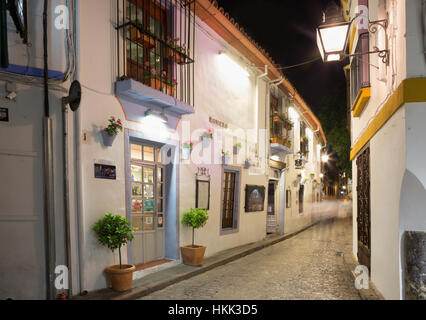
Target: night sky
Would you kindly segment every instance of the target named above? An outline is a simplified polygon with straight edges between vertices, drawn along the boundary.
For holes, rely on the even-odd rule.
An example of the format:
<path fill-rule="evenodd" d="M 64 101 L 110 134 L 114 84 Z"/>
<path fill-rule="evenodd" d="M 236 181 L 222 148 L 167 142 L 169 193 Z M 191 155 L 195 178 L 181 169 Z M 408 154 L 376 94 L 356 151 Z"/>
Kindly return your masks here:
<path fill-rule="evenodd" d="M 306 62 L 320 56 L 316 43 L 316 29 L 322 20 L 322 14 L 328 2 L 334 0 L 299 0 L 295 1 L 285 0 L 219 0 L 218 2 L 239 24 L 258 43 L 272 56 L 276 63 L 284 67 Z M 284 70 L 283 72 L 296 88 L 315 113 L 323 96 L 332 93 L 333 89 L 346 82 L 343 70 L 344 63 L 324 64 L 321 58 L 313 63 L 300 67 Z"/>

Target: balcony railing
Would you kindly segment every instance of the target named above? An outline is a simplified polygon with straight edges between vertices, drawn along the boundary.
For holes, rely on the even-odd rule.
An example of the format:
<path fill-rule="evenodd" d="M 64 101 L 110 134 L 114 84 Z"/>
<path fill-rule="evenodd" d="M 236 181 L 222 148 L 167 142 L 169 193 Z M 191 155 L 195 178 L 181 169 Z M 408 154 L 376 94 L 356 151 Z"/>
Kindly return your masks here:
<path fill-rule="evenodd" d="M 194 69 L 195 25 L 194 13 L 195 9 L 195 0 L 117 0 L 118 62 L 118 79 L 133 79 L 175 98 L 192 106 L 194 102 Z"/>

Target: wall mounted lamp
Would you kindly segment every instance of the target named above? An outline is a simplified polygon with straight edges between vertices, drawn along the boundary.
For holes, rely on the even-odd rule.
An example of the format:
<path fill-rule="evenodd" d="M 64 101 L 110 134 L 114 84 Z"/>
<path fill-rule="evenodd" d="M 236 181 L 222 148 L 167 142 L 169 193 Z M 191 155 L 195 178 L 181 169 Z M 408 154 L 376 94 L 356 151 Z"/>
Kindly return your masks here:
<path fill-rule="evenodd" d="M 145 118 L 149 119 L 150 118 L 161 121 L 161 122 L 166 123 L 168 122 L 168 118 L 166 116 L 164 112 L 163 112 L 160 114 L 155 113 L 151 110 L 153 109 L 149 109 L 144 113 Z"/>
<path fill-rule="evenodd" d="M 360 15 L 355 16 L 349 23 L 345 21 L 342 10 L 333 2 L 328 6 L 324 15 L 323 22 L 324 23 L 317 28 L 317 44 L 324 62 L 328 62 L 341 61 L 348 57 L 367 55 L 377 53 L 384 63 L 388 65 L 390 52 L 386 40 L 386 48 L 381 51 L 378 47 L 374 47 L 373 51 L 351 54 L 347 54 L 346 50 L 349 40 L 349 34 L 352 24 Z M 373 34 L 377 32 L 379 27 L 382 27 L 387 34 L 388 23 L 389 19 L 387 17 L 386 19 L 374 21 L 369 21 L 368 26 L 368 32 Z"/>

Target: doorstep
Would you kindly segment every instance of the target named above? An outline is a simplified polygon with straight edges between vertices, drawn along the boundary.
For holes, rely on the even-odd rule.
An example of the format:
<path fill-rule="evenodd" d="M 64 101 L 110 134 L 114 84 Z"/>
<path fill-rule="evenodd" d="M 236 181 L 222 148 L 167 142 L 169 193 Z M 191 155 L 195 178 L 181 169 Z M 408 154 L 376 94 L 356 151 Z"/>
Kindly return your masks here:
<path fill-rule="evenodd" d="M 91 292 L 84 296 L 74 296 L 72 300 L 131 300 L 138 299 L 177 283 L 188 279 L 206 272 L 215 268 L 229 263 L 268 247 L 289 239 L 303 232 L 317 224 L 316 222 L 296 232 L 285 235 L 275 235 L 258 242 L 223 251 L 213 256 L 205 258 L 201 267 L 195 267 L 179 264 L 166 269 L 153 273 L 148 276 L 133 281 L 133 290 L 124 293 L 116 292 L 110 289 L 104 289 Z"/>

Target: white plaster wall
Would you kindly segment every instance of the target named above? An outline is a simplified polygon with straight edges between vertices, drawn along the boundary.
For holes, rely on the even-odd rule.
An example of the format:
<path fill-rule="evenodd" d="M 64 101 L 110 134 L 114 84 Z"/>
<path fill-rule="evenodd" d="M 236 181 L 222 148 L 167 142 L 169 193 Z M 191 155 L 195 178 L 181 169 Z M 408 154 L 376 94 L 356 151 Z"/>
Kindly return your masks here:
<path fill-rule="evenodd" d="M 401 108 L 376 135 L 370 143 L 371 209 L 371 279 L 386 299 L 400 299 L 399 263 L 399 214 L 401 186 L 405 169 L 405 108 Z"/>
<path fill-rule="evenodd" d="M 402 233 L 410 228 L 424 229 L 424 219 L 419 210 L 422 197 L 421 185 L 424 178 L 424 170 L 420 164 L 422 151 L 421 140 L 424 135 L 421 121 L 424 111 L 424 104 L 409 104 L 398 111 L 370 141 L 371 153 L 371 190 L 372 280 L 387 299 L 403 299 L 402 269 L 400 255 Z M 389 15 L 388 39 L 391 58 L 389 66 L 385 68 L 379 57 L 370 56 L 370 71 L 372 96 L 360 118 L 352 118 L 352 145 L 356 143 L 389 98 L 405 78 L 424 77 L 425 71 L 421 24 L 421 1 L 402 1 L 384 1 Z M 379 10 L 379 0 L 369 1 L 370 11 L 370 20 L 384 19 Z M 356 216 L 357 212 L 357 200 L 355 191 L 353 204 L 354 220 L 354 241 L 353 248 L 355 257 L 357 253 Z M 356 190 L 356 164 L 354 160 L 353 166 L 354 190 Z M 370 38 L 370 47 L 377 44 L 376 35 Z M 414 192 L 418 197 L 413 197 Z"/>
<path fill-rule="evenodd" d="M 196 243 L 207 246 L 206 256 L 213 256 L 217 252 L 263 239 L 266 235 L 266 211 L 258 213 L 246 213 L 244 209 L 245 203 L 245 188 L 246 184 L 267 186 L 267 178 L 266 174 L 252 175 L 238 163 L 245 160 L 234 156 L 234 166 L 241 168 L 240 190 L 239 197 L 239 227 L 237 232 L 226 235 L 221 235 L 221 224 L 222 166 L 220 162 L 222 146 L 220 144 L 219 127 L 209 123 L 209 116 L 229 125 L 229 135 L 243 135 L 248 130 L 254 130 L 256 126 L 256 111 L 255 94 L 256 86 L 254 73 L 248 78 L 225 69 L 219 51 L 224 50 L 226 55 L 244 70 L 246 62 L 233 49 L 225 44 L 214 31 L 200 21 L 196 29 L 195 75 L 195 114 L 187 117 L 182 121 L 178 130 L 183 130 L 183 122 L 187 119 L 193 137 L 182 137 L 183 141 L 192 140 L 196 145 L 192 153 L 193 155 L 202 154 L 199 138 L 203 131 L 210 128 L 215 132 L 211 156 L 207 158 L 205 163 L 195 164 L 182 164 L 180 168 L 180 182 L 179 186 L 180 194 L 180 217 L 187 211 L 195 206 L 195 177 L 198 167 L 205 167 L 209 169 L 211 177 L 210 219 L 204 228 L 195 232 Z M 264 83 L 261 79 L 260 87 L 262 92 L 259 96 L 259 127 L 265 127 L 265 100 Z M 191 243 L 191 229 L 180 226 L 180 245 L 187 245 Z M 251 142 L 255 136 L 250 131 L 245 138 Z M 222 148 L 232 153 L 232 139 L 231 144 Z"/>
<path fill-rule="evenodd" d="M 82 195 L 84 251 L 82 259 L 84 267 L 84 290 L 94 290 L 106 287 L 106 282 L 103 272 L 107 266 L 118 263 L 118 252 L 113 253 L 99 244 L 92 229 L 95 222 L 102 218 L 107 213 L 120 214 L 126 217 L 124 133 L 119 133 L 112 147 L 108 148 L 103 145 L 100 131 L 108 124 L 108 119 L 112 116 L 125 120 L 121 106 L 115 97 L 113 89 L 115 79 L 114 75 L 115 49 L 116 44 L 114 40 L 116 32 L 110 22 L 115 20 L 115 8 L 109 5 L 105 6 L 105 1 L 99 0 L 79 1 L 79 8 L 79 79 L 83 87 L 82 98 L 80 109 L 81 131 L 77 136 L 81 142 Z M 117 166 L 117 180 L 111 181 L 94 178 L 94 164 L 103 162 Z M 128 261 L 125 247 L 122 253 L 123 263 Z M 82 140 L 85 133 L 87 137 L 87 141 Z M 91 14 L 96 11 L 96 15 Z"/>
<path fill-rule="evenodd" d="M 43 1 L 28 1 L 28 37 L 29 47 L 23 44 L 19 34 L 16 33 L 16 28 L 8 11 L 7 10 L 8 23 L 9 63 L 22 66 L 28 66 L 43 69 L 43 57 L 44 53 L 43 44 L 42 20 L 43 14 Z M 49 2 L 48 13 L 49 18 L 48 23 L 48 42 L 49 70 L 65 72 L 66 64 L 65 31 L 56 29 L 54 23 L 57 16 L 55 9 L 57 6 L 65 4 L 65 0 L 53 0 Z"/>
<path fill-rule="evenodd" d="M 426 103 L 410 103 L 405 105 L 406 113 L 406 169 L 401 189 L 401 197 L 399 223 L 400 262 L 401 290 L 401 298 L 404 298 L 404 267 L 403 236 L 405 231 L 426 231 L 426 216 L 425 212 L 426 200 L 426 172 L 423 159 L 426 153 L 426 148 L 423 142 L 426 132 L 423 121 L 426 116 Z"/>
<path fill-rule="evenodd" d="M 384 104 L 407 76 L 406 29 L 406 4 L 412 2 L 407 0 L 394 1 L 386 0 L 386 9 L 389 14 L 389 26 L 387 31 L 389 44 L 390 56 L 390 61 L 389 66 L 385 66 L 377 54 L 370 55 L 370 69 L 371 97 L 364 110 L 359 118 L 352 118 L 352 144 L 354 145 L 366 130 L 374 118 L 382 108 Z M 379 12 L 379 0 L 371 0 L 369 3 L 370 21 L 382 19 L 383 12 Z M 375 46 L 379 46 L 381 50 L 385 47 L 377 40 L 380 33 L 370 34 L 370 50 Z M 354 43 L 354 47 L 356 47 L 357 41 L 357 36 Z M 354 11 L 355 4 L 351 7 Z M 382 73 L 381 68 L 385 69 Z"/>
<path fill-rule="evenodd" d="M 423 37 L 424 27 L 422 26 L 421 15 L 423 14 L 422 9 L 422 0 L 418 0 L 414 1 L 406 1 L 406 37 L 407 55 L 406 59 L 407 63 L 407 78 L 411 78 L 426 77 L 426 60 L 424 52 Z M 425 19 L 424 17 L 426 24 L 426 16 Z"/>

